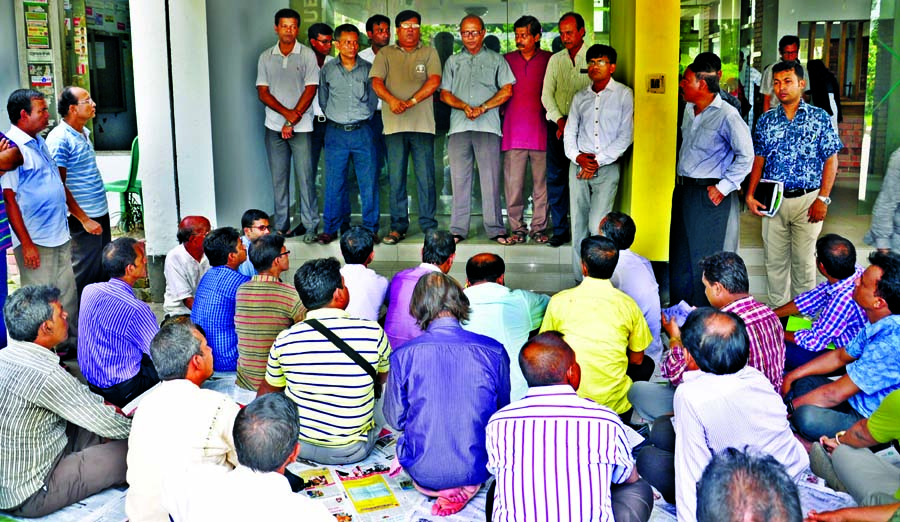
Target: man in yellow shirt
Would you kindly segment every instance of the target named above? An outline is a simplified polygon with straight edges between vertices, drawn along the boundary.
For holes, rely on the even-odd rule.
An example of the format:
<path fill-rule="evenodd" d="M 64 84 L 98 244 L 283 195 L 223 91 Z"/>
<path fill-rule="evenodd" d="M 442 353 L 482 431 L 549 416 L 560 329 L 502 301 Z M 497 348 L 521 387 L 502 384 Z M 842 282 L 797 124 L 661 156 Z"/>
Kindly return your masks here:
<path fill-rule="evenodd" d="M 609 280 L 618 262 L 618 250 L 610 239 L 596 235 L 583 239 L 580 249 L 584 279 L 577 287 L 560 292 L 551 298 L 541 328 L 541 332 L 554 330 L 562 333 L 567 343 L 573 348 L 582 367 L 582 383 L 577 393 L 613 410 L 625 421 L 630 421 L 631 406 L 626 397 L 633 380 L 648 380 L 654 369 L 654 362 L 643 353 L 652 341 L 652 336 L 640 308 L 632 298 L 612 286 Z"/>

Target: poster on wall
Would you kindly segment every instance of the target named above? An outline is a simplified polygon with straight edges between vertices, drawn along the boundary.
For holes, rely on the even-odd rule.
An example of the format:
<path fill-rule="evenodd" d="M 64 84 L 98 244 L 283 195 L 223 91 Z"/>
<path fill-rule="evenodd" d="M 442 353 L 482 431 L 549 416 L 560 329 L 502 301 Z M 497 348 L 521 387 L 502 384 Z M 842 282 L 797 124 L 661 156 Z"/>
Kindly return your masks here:
<path fill-rule="evenodd" d="M 46 0 L 29 0 L 23 2 L 24 12 L 24 19 L 26 30 L 26 49 L 50 49 L 49 8 Z"/>
<path fill-rule="evenodd" d="M 45 95 L 51 116 L 56 114 L 56 96 L 54 86 L 54 76 L 53 65 L 49 63 L 42 64 L 28 63 L 28 72 L 29 84 L 31 88 Z M 51 118 L 50 126 L 54 126 L 55 120 Z"/>

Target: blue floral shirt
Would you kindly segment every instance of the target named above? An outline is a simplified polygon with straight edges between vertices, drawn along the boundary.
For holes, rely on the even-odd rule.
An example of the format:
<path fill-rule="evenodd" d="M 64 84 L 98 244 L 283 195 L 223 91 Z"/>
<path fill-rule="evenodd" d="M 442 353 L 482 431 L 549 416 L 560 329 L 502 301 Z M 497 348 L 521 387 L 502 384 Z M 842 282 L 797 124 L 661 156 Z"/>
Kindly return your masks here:
<path fill-rule="evenodd" d="M 891 315 L 865 327 L 846 348 L 847 353 L 857 360 L 847 366 L 847 374 L 861 391 L 848 399 L 850 404 L 862 416 L 869 417 L 879 407 L 883 399 L 894 390 L 900 389 L 900 315 Z"/>
<path fill-rule="evenodd" d="M 792 121 L 788 119 L 783 108 L 780 104 L 762 115 L 757 122 L 754 135 L 754 145 L 755 155 L 765 159 L 762 178 L 784 182 L 784 190 L 811 189 L 819 188 L 821 184 L 823 167 L 826 160 L 843 148 L 843 144 L 831 125 L 830 116 L 822 109 L 808 104 L 801 100 L 798 110 Z"/>

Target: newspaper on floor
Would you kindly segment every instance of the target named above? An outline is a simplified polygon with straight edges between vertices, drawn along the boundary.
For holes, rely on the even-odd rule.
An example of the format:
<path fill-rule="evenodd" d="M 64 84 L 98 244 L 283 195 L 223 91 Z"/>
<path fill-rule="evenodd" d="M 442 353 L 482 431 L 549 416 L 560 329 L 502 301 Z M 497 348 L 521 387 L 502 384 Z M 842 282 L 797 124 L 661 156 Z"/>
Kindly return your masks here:
<path fill-rule="evenodd" d="M 37 522 L 126 522 L 128 518 L 125 512 L 125 500 L 127 489 L 110 488 L 44 517 L 28 519 L 20 519 L 8 516 L 0 512 L 0 521 L 7 520 Z"/>
<path fill-rule="evenodd" d="M 855 507 L 857 504 L 849 494 L 841 492 L 837 492 L 828 487 L 823 479 L 810 472 L 802 474 L 797 483 L 801 504 L 801 508 L 804 515 L 812 510 L 819 512 L 831 511 L 847 507 Z"/>

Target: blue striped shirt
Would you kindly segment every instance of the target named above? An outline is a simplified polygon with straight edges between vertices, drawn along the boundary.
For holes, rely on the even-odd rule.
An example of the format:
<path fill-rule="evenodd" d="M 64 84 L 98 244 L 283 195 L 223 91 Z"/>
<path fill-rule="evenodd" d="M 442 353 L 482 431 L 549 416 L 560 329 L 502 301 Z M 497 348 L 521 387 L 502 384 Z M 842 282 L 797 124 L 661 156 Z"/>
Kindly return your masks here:
<path fill-rule="evenodd" d="M 82 134 L 63 121 L 47 135 L 47 145 L 58 167 L 66 169 L 66 185 L 81 208 L 89 217 L 94 218 L 106 215 L 109 211 L 104 184 L 96 162 L 96 155 L 92 144 L 89 138 L 90 131 L 85 127 Z"/>
<path fill-rule="evenodd" d="M 197 288 L 191 313 L 191 321 L 205 329 L 208 344 L 213 352 L 215 371 L 223 371 L 232 372 L 236 371 L 238 355 L 238 340 L 234 320 L 238 287 L 251 279 L 226 265 L 210 268 L 201 278 Z"/>
<path fill-rule="evenodd" d="M 299 438 L 301 443 L 309 443 L 320 446 L 339 447 L 366 440 L 366 435 L 374 426 L 374 387 L 372 378 L 363 369 L 320 333 L 303 321 L 280 333 L 270 350 L 265 380 L 272 386 L 285 388 L 285 394 L 296 403 L 301 426 Z M 391 347 L 384 332 L 376 322 L 364 319 L 351 318 L 346 311 L 333 308 L 322 308 L 307 312 L 306 319 L 316 319 L 354 349 L 380 373 L 388 372 Z"/>
<path fill-rule="evenodd" d="M 78 331 L 78 361 L 82 372 L 89 383 L 101 388 L 107 388 L 132 378 L 138 374 L 143 354 L 149 355 L 150 342 L 159 330 L 154 314 L 148 305 L 135 297 L 131 286 L 119 279 L 114 278 L 109 281 L 87 285 L 82 293 Z"/>
<path fill-rule="evenodd" d="M 492 521 L 614 521 L 610 485 L 625 482 L 631 475 L 634 465 L 626 435 L 618 416 L 610 410 L 588 399 L 580 398 L 569 385 L 531 387 L 524 398 L 507 406 L 492 416 L 486 430 L 488 469 L 497 479 Z"/>

